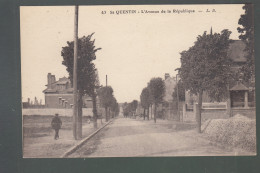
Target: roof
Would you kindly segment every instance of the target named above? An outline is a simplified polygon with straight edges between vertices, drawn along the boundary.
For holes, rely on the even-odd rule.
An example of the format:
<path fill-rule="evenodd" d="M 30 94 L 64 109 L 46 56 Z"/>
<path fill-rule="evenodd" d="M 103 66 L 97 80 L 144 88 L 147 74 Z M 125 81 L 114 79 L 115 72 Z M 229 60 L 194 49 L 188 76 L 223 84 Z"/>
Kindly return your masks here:
<path fill-rule="evenodd" d="M 64 76 L 65 77 L 59 78 L 59 81 L 68 81 L 69 79 L 68 78 Z"/>
<path fill-rule="evenodd" d="M 229 47 L 228 54 L 231 59 L 235 62 L 246 62 L 247 58 L 246 60 L 246 52 L 244 52 L 244 50 L 246 46 L 244 42 L 240 40 L 234 40 L 230 43 Z"/>
<path fill-rule="evenodd" d="M 43 93 L 54 93 L 58 91 L 55 89 L 48 89 L 48 88 L 44 90 Z"/>
<path fill-rule="evenodd" d="M 60 94 L 73 93 L 74 89 L 73 88 L 69 88 L 64 90 L 59 90 L 58 93 Z"/>
<path fill-rule="evenodd" d="M 51 84 L 63 85 L 67 83 L 70 83 L 70 80 L 68 78 L 64 77 L 63 78 L 59 78 L 59 80 Z"/>
<path fill-rule="evenodd" d="M 239 83 L 237 84 L 233 87 L 229 90 L 231 91 L 246 91 L 250 89 L 241 83 Z"/>
<path fill-rule="evenodd" d="M 61 85 L 63 85 L 68 83 L 68 81 L 58 81 L 54 84 Z"/>

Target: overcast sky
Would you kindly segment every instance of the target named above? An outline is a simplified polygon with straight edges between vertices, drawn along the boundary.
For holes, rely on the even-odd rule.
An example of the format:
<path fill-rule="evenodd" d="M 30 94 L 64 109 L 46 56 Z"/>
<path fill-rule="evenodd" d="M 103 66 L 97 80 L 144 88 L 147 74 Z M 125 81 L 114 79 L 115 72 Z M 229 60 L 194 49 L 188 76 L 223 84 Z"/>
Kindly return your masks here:
<path fill-rule="evenodd" d="M 94 32 L 95 46 L 103 49 L 97 52 L 97 58 L 94 62 L 98 70 L 101 84 L 105 85 L 105 75 L 108 74 L 108 85 L 112 86 L 114 90 L 114 95 L 119 102 L 131 101 L 135 99 L 139 100 L 141 91 L 147 84 L 152 77 L 164 77 L 164 73 L 170 73 L 171 77 L 176 75 L 175 69 L 180 67 L 180 52 L 187 49 L 192 46 L 197 36 L 203 34 L 204 30 L 209 32 L 212 26 L 214 32 L 219 32 L 224 29 L 228 29 L 232 32 L 231 39 L 238 39 L 238 34 L 237 30 L 239 17 L 243 14 L 242 5 L 171 5 L 113 6 L 79 6 L 79 37 L 86 36 Z M 41 92 L 46 88 L 48 72 L 56 75 L 56 79 L 60 78 L 64 76 L 69 77 L 66 68 L 62 64 L 61 49 L 65 46 L 67 41 L 73 41 L 74 27 L 74 6 L 43 6 L 39 7 L 33 6 L 20 8 L 21 16 L 21 53 L 22 75 L 22 93 L 23 101 L 26 101 L 28 97 L 32 99 L 36 96 L 44 102 L 44 94 Z M 141 10 L 155 11 L 170 10 L 172 13 L 141 13 Z M 137 10 L 135 14 L 116 14 L 120 10 Z M 174 8 L 176 10 L 195 10 L 195 13 L 173 13 Z M 207 9 L 211 11 L 215 8 L 216 12 L 206 12 Z M 108 14 L 113 10 L 115 14 Z M 101 13 L 106 10 L 106 14 Z"/>

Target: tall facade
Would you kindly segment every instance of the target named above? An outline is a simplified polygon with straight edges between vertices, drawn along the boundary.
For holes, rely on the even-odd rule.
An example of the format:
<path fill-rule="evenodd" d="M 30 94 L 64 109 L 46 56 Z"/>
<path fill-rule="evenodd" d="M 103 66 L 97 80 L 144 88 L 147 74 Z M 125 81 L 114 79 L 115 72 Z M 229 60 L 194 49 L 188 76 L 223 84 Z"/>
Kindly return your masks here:
<path fill-rule="evenodd" d="M 173 119 L 176 114 L 177 107 L 176 102 L 177 101 L 173 100 L 173 96 L 174 89 L 177 83 L 177 81 L 176 77 L 172 77 L 168 74 L 170 73 L 165 73 L 165 77 L 164 81 L 165 85 L 165 95 L 163 101 L 164 102 L 160 105 L 159 106 L 158 110 L 159 110 L 163 111 L 161 113 L 163 117 L 163 118 L 172 119 Z"/>
<path fill-rule="evenodd" d="M 168 74 L 170 73 L 165 73 L 165 81 L 164 79 L 165 87 L 165 92 L 164 101 L 168 102 L 172 102 L 173 100 L 172 94 L 173 94 L 175 86 L 176 86 L 177 80 L 176 82 L 176 77 L 172 77 Z"/>

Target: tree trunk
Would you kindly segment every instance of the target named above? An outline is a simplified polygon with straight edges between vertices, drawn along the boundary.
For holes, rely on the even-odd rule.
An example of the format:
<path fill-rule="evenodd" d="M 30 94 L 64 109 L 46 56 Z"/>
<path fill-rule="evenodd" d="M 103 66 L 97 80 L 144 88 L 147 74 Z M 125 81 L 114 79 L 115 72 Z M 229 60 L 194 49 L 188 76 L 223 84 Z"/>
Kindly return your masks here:
<path fill-rule="evenodd" d="M 150 110 L 149 112 L 149 107 L 148 105 L 147 116 L 148 121 L 149 119 L 149 114 Z"/>
<path fill-rule="evenodd" d="M 144 121 L 145 119 L 145 107 L 144 110 L 143 115 Z"/>
<path fill-rule="evenodd" d="M 201 91 L 203 90 L 199 91 L 198 100 L 198 111 L 197 109 L 198 113 L 196 114 L 197 118 L 198 130 L 198 133 L 201 133 L 201 116 L 202 102 L 202 97 L 203 91 Z"/>
<path fill-rule="evenodd" d="M 153 106 L 152 108 L 153 104 L 151 104 L 151 120 L 153 117 L 153 108 L 152 110 Z"/>
<path fill-rule="evenodd" d="M 78 115 L 77 130 L 77 139 L 81 139 L 82 137 L 82 113 L 83 101 L 82 96 L 83 98 L 83 91 L 79 90 L 78 101 Z"/>
<path fill-rule="evenodd" d="M 97 113 L 96 100 L 96 95 L 95 92 L 92 96 L 93 110 L 93 122 L 94 128 L 97 128 L 97 115 L 98 117 Z"/>
<path fill-rule="evenodd" d="M 105 111 L 106 123 L 108 120 L 108 110 L 107 109 L 109 108 L 105 107 Z"/>
<path fill-rule="evenodd" d="M 110 110 L 110 106 L 108 109 L 108 118 L 110 121 L 111 117 L 110 112 L 111 114 Z"/>
<path fill-rule="evenodd" d="M 157 106 L 158 105 L 154 104 L 154 121 L 156 124 L 156 118 L 157 114 L 156 116 L 157 112 Z"/>

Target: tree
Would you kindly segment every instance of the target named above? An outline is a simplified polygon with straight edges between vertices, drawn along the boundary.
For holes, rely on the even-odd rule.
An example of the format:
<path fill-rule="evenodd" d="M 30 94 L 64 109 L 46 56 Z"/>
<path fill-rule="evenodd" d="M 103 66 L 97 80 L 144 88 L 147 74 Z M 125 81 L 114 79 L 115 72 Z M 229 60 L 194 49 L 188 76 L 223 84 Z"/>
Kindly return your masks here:
<path fill-rule="evenodd" d="M 247 60 L 246 64 L 242 66 L 241 71 L 243 75 L 243 80 L 247 82 L 255 76 L 255 67 L 254 48 L 254 13 L 253 9 L 254 9 L 252 4 L 245 4 L 243 7 L 244 11 L 245 9 L 245 14 L 241 15 L 241 16 L 238 22 L 239 25 L 242 25 L 242 27 L 238 27 L 237 29 L 240 34 L 239 38 L 243 41 L 245 42 L 246 46 L 244 51 L 247 53 L 247 57 L 246 55 Z"/>
<path fill-rule="evenodd" d="M 128 117 L 132 112 L 132 104 L 130 103 L 125 102 L 123 105 L 123 112 L 125 117 Z"/>
<path fill-rule="evenodd" d="M 156 117 L 157 112 L 156 112 L 158 104 L 162 102 L 163 100 L 163 98 L 165 94 L 165 84 L 162 78 L 152 78 L 149 83 L 148 85 L 150 96 L 150 98 L 152 102 L 154 105 L 154 121 L 156 124 Z"/>
<path fill-rule="evenodd" d="M 112 102 L 111 102 L 113 99 L 113 91 L 112 87 L 108 86 L 104 87 L 99 88 L 97 93 L 99 97 L 101 104 L 105 109 L 106 122 L 107 120 L 108 122 L 108 108 L 110 107 Z"/>
<path fill-rule="evenodd" d="M 115 116 L 118 116 L 120 111 L 120 106 L 118 102 L 116 102 L 115 112 Z"/>
<path fill-rule="evenodd" d="M 150 97 L 149 90 L 146 86 L 142 91 L 140 96 L 141 106 L 142 106 L 144 110 L 143 117 L 145 121 L 145 110 L 148 109 L 148 121 L 149 119 L 149 107 L 151 103 L 150 102 Z"/>
<path fill-rule="evenodd" d="M 138 101 L 137 100 L 133 100 L 131 103 L 131 110 L 133 115 L 136 115 L 136 110 L 138 105 Z"/>
<path fill-rule="evenodd" d="M 82 97 L 87 93 L 91 93 L 94 88 L 94 84 L 96 79 L 94 74 L 96 70 L 95 66 L 92 61 L 96 59 L 96 57 L 95 53 L 102 48 L 95 48 L 95 40 L 91 40 L 94 33 L 92 33 L 92 34 L 78 39 L 78 55 L 77 72 L 78 78 L 77 82 L 78 98 L 77 103 L 78 101 L 78 120 L 80 128 L 81 130 L 82 128 L 82 110 L 83 102 Z M 73 67 L 74 61 L 73 57 L 74 51 L 74 41 L 69 42 L 68 40 L 67 45 L 68 46 L 62 47 L 61 55 L 63 58 L 62 64 L 66 66 L 66 70 L 68 71 L 71 84 L 73 84 Z"/>
<path fill-rule="evenodd" d="M 98 74 L 97 70 L 95 70 L 97 69 L 93 70 L 89 77 L 92 79 L 88 81 L 90 82 L 84 85 L 86 85 L 86 91 L 85 89 L 87 95 L 91 96 L 92 100 L 93 110 L 92 108 L 93 116 L 93 122 L 94 128 L 97 128 L 97 120 L 98 116 L 97 111 L 97 90 L 100 86 Z"/>
<path fill-rule="evenodd" d="M 181 68 L 178 69 L 181 78 L 186 89 L 192 93 L 198 95 L 198 109 L 197 116 L 198 128 L 198 132 L 201 132 L 201 118 L 202 96 L 203 92 L 207 92 L 210 98 L 213 100 L 219 101 L 226 98 L 228 96 L 228 92 L 227 88 L 229 81 L 231 60 L 229 59 L 227 54 L 230 42 L 231 42 L 229 38 L 231 32 L 227 30 L 223 30 L 220 35 L 219 33 L 211 34 L 207 34 L 205 31 L 204 34 L 197 37 L 197 40 L 194 45 L 189 50 L 181 52 Z"/>
<path fill-rule="evenodd" d="M 112 97 L 111 106 L 110 104 L 111 110 L 113 114 L 113 116 L 112 114 L 113 118 L 118 115 L 119 111 L 119 103 L 118 105 L 117 101 L 115 97 Z"/>
<path fill-rule="evenodd" d="M 123 110 L 123 113 L 124 117 L 127 117 L 128 113 L 127 112 L 127 102 L 124 102 L 122 106 Z"/>

